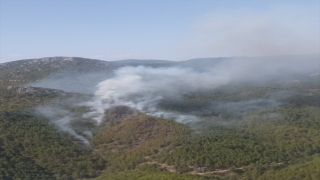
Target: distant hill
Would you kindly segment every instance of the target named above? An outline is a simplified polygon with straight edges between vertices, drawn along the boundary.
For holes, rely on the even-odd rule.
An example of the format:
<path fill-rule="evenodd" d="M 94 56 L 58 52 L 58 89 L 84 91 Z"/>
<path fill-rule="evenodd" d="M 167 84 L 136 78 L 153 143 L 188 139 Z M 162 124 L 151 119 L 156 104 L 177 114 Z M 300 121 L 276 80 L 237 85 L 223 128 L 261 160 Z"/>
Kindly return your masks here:
<path fill-rule="evenodd" d="M 217 66 L 217 65 L 230 60 L 234 58 L 230 57 L 227 58 L 225 57 L 220 57 L 218 58 L 202 58 L 192 59 L 184 61 L 182 61 L 178 62 L 178 65 L 182 67 L 190 67 L 196 70 L 202 71 L 207 70 L 213 67 Z"/>
<path fill-rule="evenodd" d="M 75 70 L 85 72 L 92 72 L 102 70 L 107 70 L 111 68 L 108 62 L 104 61 L 75 57 L 45 57 L 47 58 L 31 59 L 21 60 L 4 63 L 0 65 L 0 82 L 7 84 L 18 84 L 36 81 L 45 77 L 51 74 L 59 72 Z"/>
<path fill-rule="evenodd" d="M 239 60 L 237 65 L 240 66 L 245 65 L 245 62 L 263 62 L 261 61 L 270 62 L 267 66 L 273 66 L 273 64 L 280 62 L 288 64 L 288 67 L 295 66 L 300 69 L 300 67 L 291 62 L 297 61 L 304 62 L 303 66 L 310 66 L 309 61 L 315 61 L 319 60 L 319 55 L 301 55 L 297 56 L 284 56 L 262 57 L 229 57 L 207 58 L 200 58 L 183 61 L 151 60 L 128 59 L 116 61 L 107 61 L 92 59 L 77 57 L 49 57 L 34 59 L 19 60 L 0 64 L 0 84 L 5 86 L 14 85 L 27 85 L 50 88 L 57 89 L 62 86 L 65 91 L 71 92 L 92 93 L 96 84 L 109 77 L 113 76 L 113 71 L 116 69 L 127 66 L 144 66 L 156 68 L 161 67 L 174 67 L 191 68 L 200 72 L 213 68 L 220 64 L 225 64 L 234 60 Z M 318 69 L 314 67 L 317 71 L 311 73 L 318 73 L 320 68 L 320 63 Z"/>
<path fill-rule="evenodd" d="M 160 67 L 165 67 L 172 66 L 177 64 L 179 63 L 175 61 L 161 60 L 147 60 L 129 59 L 124 59 L 126 60 L 122 60 L 114 61 L 110 62 L 113 67 L 118 68 L 116 67 L 131 66 L 143 66 Z"/>

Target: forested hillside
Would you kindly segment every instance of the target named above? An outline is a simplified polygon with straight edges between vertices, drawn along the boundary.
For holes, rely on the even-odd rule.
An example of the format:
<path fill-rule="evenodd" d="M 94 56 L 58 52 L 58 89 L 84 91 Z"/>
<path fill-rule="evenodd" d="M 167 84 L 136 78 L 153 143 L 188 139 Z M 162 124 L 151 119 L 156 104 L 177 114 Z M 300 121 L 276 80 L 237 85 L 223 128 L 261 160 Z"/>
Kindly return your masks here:
<path fill-rule="evenodd" d="M 320 179 L 320 75 L 301 74 L 279 78 L 271 82 L 263 83 L 248 82 L 244 83 L 233 82 L 211 89 L 191 90 L 185 89 L 174 96 L 169 93 L 165 94 L 156 107 L 165 112 L 194 116 L 196 120 L 182 123 L 159 116 L 153 116 L 128 106 L 117 104 L 103 110 L 103 118 L 99 124 L 89 115 L 91 108 L 88 99 L 94 99 L 94 95 L 75 92 L 66 92 L 58 89 L 24 86 L 27 82 L 32 83 L 57 73 L 72 71 L 82 72 L 81 77 L 96 71 L 112 71 L 119 66 L 125 66 L 128 62 L 135 65 L 143 62 L 130 60 L 116 63 L 110 63 L 80 58 L 63 59 L 47 58 L 48 59 L 18 61 L 0 65 L 0 179 L 90 179 L 135 180 L 158 179 L 176 180 L 180 179 L 213 180 L 241 179 L 245 180 L 258 179 Z M 154 67 L 166 67 L 175 64 L 164 61 L 156 61 L 148 65 Z M 181 66 L 193 66 L 194 61 L 185 61 Z M 219 59 L 211 64 L 220 63 Z M 202 62 L 210 61 L 203 58 Z M 198 71 L 203 65 L 198 65 Z M 33 62 L 39 65 L 32 66 Z"/>

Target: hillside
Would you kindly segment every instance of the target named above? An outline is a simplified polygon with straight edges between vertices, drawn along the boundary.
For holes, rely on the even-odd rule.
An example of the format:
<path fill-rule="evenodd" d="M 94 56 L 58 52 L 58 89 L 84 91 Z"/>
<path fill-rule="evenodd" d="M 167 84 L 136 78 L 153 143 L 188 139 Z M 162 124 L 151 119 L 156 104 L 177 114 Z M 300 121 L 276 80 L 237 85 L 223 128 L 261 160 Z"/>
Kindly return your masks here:
<path fill-rule="evenodd" d="M 75 57 L 50 57 L 46 58 L 34 59 L 21 60 L 0 64 L 0 82 L 3 84 L 19 84 L 37 81 L 45 77 L 55 73 L 73 70 L 83 72 L 93 72 L 102 70 L 106 70 L 110 69 L 108 62 L 97 60 L 88 59 Z"/>
<path fill-rule="evenodd" d="M 273 70 L 271 76 L 253 78 L 242 75 L 247 69 L 239 71 L 238 62 L 232 64 L 232 70 L 238 70 L 236 75 L 226 82 L 224 78 L 214 78 L 222 75 L 231 76 L 229 72 L 225 73 L 223 67 L 234 61 L 229 58 L 204 58 L 177 62 L 158 60 L 127 60 L 111 62 L 81 58 L 54 57 L 28 60 L 23 60 L 0 64 L 0 179 L 148 179 L 197 179 L 202 180 L 261 179 L 320 179 L 320 78 L 316 67 L 309 68 L 301 66 L 298 72 L 296 64 L 285 70 L 281 69 L 281 73 Z M 259 65 L 264 58 L 275 62 L 277 58 L 260 57 L 253 61 Z M 305 55 L 293 58 L 305 62 Z M 285 62 L 289 61 L 292 57 L 285 57 Z M 264 75 L 263 69 L 268 67 L 264 67 L 258 71 Z M 216 87 L 215 82 L 224 81 Z M 178 118 L 186 119 L 191 118 L 187 122 Z"/>

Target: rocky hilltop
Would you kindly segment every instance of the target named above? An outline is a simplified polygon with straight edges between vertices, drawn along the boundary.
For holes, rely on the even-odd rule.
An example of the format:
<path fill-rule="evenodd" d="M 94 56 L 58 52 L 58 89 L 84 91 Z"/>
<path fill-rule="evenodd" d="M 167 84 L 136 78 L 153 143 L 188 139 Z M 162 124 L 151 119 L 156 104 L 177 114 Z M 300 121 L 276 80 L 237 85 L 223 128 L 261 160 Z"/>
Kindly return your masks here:
<path fill-rule="evenodd" d="M 87 61 L 93 62 L 93 61 L 97 62 L 92 64 L 97 65 L 98 61 L 100 66 L 101 65 L 108 66 L 108 62 L 105 61 L 92 59 L 79 57 L 69 57 L 58 56 L 54 57 L 48 57 L 33 59 L 28 59 L 13 61 L 0 64 L 0 69 L 2 69 L 6 67 L 13 67 L 17 65 L 21 66 L 26 65 L 41 65 L 48 64 L 53 67 L 62 67 L 67 65 L 68 64 L 76 64 L 80 65 L 82 63 L 89 62 Z"/>
<path fill-rule="evenodd" d="M 23 86 L 19 86 L 15 87 L 13 86 L 9 86 L 8 85 L 7 90 L 12 91 L 14 91 L 19 94 L 28 94 L 26 93 L 33 94 L 42 94 L 46 95 L 61 96 L 65 96 L 68 94 L 65 92 L 60 90 L 54 89 L 43 88 L 39 87 Z"/>
<path fill-rule="evenodd" d="M 5 84 L 19 84 L 36 81 L 54 73 L 75 70 L 73 71 L 89 72 L 106 70 L 110 69 L 109 63 L 105 61 L 89 59 L 76 57 L 45 57 L 47 58 L 31 59 L 14 61 L 0 64 L 0 83 Z"/>

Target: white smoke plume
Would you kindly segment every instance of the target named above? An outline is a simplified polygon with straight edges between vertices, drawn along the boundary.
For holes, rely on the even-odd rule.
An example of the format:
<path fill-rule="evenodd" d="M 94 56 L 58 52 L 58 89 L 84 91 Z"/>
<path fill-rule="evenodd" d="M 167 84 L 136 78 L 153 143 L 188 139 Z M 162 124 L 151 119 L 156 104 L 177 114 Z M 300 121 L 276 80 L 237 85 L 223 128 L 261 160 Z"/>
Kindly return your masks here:
<path fill-rule="evenodd" d="M 195 121 L 197 118 L 192 115 L 165 111 L 159 108 L 158 103 L 164 98 L 180 98 L 181 95 L 186 92 L 202 90 L 211 90 L 231 82 L 252 81 L 258 83 L 262 83 L 269 78 L 275 76 L 280 76 L 284 74 L 310 72 L 319 71 L 318 60 L 319 56 L 304 56 L 298 57 L 276 57 L 254 58 L 237 58 L 225 60 L 223 63 L 218 63 L 214 66 L 206 68 L 206 71 L 197 71 L 189 67 L 180 67 L 154 68 L 141 66 L 135 67 L 124 67 L 116 70 L 113 78 L 106 79 L 97 85 L 98 89 L 93 100 L 84 104 L 91 107 L 91 112 L 85 115 L 86 118 L 90 117 L 94 119 L 99 123 L 102 121 L 105 109 L 119 105 L 125 105 L 139 110 L 150 115 L 173 119 L 179 122 L 187 123 Z M 280 105 L 276 100 L 269 100 L 271 105 L 275 104 Z M 255 106 L 254 102 L 251 106 Z"/>
<path fill-rule="evenodd" d="M 189 115 L 183 115 L 171 112 L 160 111 L 157 107 L 157 103 L 165 96 L 175 96 L 184 91 L 191 91 L 203 89 L 210 89 L 226 84 L 230 79 L 226 76 L 222 77 L 212 71 L 213 72 L 206 72 L 202 73 L 196 72 L 189 68 L 180 68 L 176 67 L 164 68 L 153 68 L 141 66 L 137 67 L 126 67 L 118 69 L 115 73 L 115 77 L 104 81 L 98 84 L 98 89 L 95 93 L 95 100 L 86 104 L 93 107 L 93 112 L 86 115 L 95 118 L 99 123 L 103 116 L 104 110 L 113 106 L 124 105 L 137 109 L 148 114 L 160 117 L 171 118 L 179 122 L 184 122 L 193 121 L 197 118 Z"/>
<path fill-rule="evenodd" d="M 74 115 L 69 111 L 65 110 L 53 105 L 54 104 L 49 104 L 47 105 L 36 108 L 36 112 L 42 115 L 48 119 L 49 119 L 51 123 L 52 123 L 58 128 L 63 131 L 68 133 L 73 136 L 77 139 L 81 141 L 86 145 L 89 145 L 89 141 L 83 136 L 77 133 L 70 125 L 70 123 L 74 117 Z"/>

